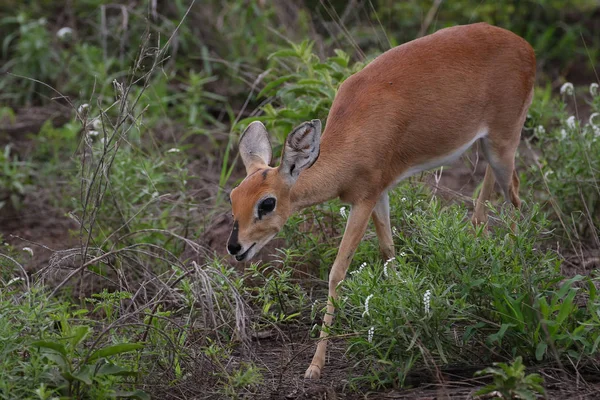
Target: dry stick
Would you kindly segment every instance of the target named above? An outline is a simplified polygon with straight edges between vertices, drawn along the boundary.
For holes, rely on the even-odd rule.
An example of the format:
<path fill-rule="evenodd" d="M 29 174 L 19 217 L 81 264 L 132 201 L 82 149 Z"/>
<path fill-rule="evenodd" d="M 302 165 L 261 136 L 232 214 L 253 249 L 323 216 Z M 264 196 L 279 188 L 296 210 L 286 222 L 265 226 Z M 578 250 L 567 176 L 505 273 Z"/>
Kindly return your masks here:
<path fill-rule="evenodd" d="M 596 69 L 596 67 L 593 59 L 592 58 L 582 33 L 580 29 L 580 36 L 585 49 L 586 53 L 587 54 L 591 65 L 595 75 L 597 83 L 600 83 L 600 78 Z"/>
<path fill-rule="evenodd" d="M 111 256 L 122 253 L 125 253 L 129 251 L 141 253 L 168 263 L 170 261 L 155 253 L 151 253 L 136 249 L 137 247 L 144 246 L 153 247 L 157 247 L 164 251 L 167 251 L 159 247 L 159 246 L 148 243 L 138 243 L 119 249 L 109 251 L 86 262 L 85 263 L 85 258 L 82 257 L 82 265 L 78 267 L 65 278 L 62 282 L 57 285 L 51 293 L 49 297 L 53 297 L 74 275 L 88 267 Z M 87 259 L 87 254 L 85 256 Z M 141 263 L 138 264 L 142 265 Z"/>
<path fill-rule="evenodd" d="M 84 216 L 82 219 L 83 225 L 86 221 L 85 217 L 91 194 L 94 189 L 94 183 L 102 166 L 106 181 L 104 182 L 109 182 L 109 173 L 113 162 L 119 147 L 119 138 L 116 139 L 113 152 L 109 155 L 109 144 L 117 135 L 120 128 L 125 122 L 129 116 L 128 104 L 127 100 L 132 86 L 137 82 L 143 79 L 144 83 L 130 110 L 134 109 L 142 95 L 149 85 L 150 78 L 157 67 L 159 63 L 163 61 L 161 58 L 186 17 L 196 0 L 192 1 L 185 14 L 163 47 L 159 48 L 153 60 L 153 63 L 149 71 L 140 78 L 136 80 L 134 72 L 130 76 L 130 80 L 129 85 L 125 87 L 115 81 L 115 88 L 119 97 L 119 101 L 120 107 L 119 111 L 120 119 L 114 128 L 111 138 L 106 138 L 101 158 L 92 176 L 92 181 L 89 186 L 84 202 Z M 83 249 L 82 266 L 82 270 L 87 255 L 87 251 L 96 219 L 96 216 L 105 194 L 108 187 L 108 183 L 103 184 L 103 180 L 100 179 L 95 198 L 95 203 L 91 212 L 90 223 L 88 230 L 87 240 Z M 135 64 L 134 71 L 139 70 L 144 57 L 144 53 L 147 48 L 143 44 Z M 104 161 L 108 155 L 108 166 Z M 146 32 L 145 42 L 149 36 Z"/>
<path fill-rule="evenodd" d="M 337 13 L 331 4 L 330 0 L 327 0 L 331 6 L 329 7 L 325 5 L 325 0 L 320 0 L 321 5 L 322 5 L 330 17 L 338 26 L 343 35 L 348 39 L 350 43 L 355 49 L 362 60 L 364 60 L 366 57 L 364 53 L 341 21 Z M 335 20 L 337 16 L 337 21 Z"/>
<path fill-rule="evenodd" d="M 435 0 L 433 4 L 429 10 L 422 25 L 417 37 L 421 37 L 425 35 L 434 18 L 437 14 L 439 8 L 443 0 Z"/>
<path fill-rule="evenodd" d="M 0 253 L 0 257 L 3 257 L 14 263 L 21 271 L 24 277 L 24 281 L 26 282 L 27 290 L 28 292 L 30 289 L 30 282 L 29 277 L 24 267 L 18 262 L 13 258 L 9 256 L 2 253 Z"/>
<path fill-rule="evenodd" d="M 385 51 L 386 47 L 381 38 L 381 35 L 377 31 L 371 19 L 365 3 L 362 3 L 362 10 L 364 13 L 365 17 L 369 24 L 373 32 L 376 37 L 380 47 L 380 50 Z M 376 11 L 373 10 L 374 13 L 386 39 L 387 39 L 388 43 L 387 49 L 390 49 L 392 47 L 388 37 L 380 21 Z M 373 8 L 372 2 L 369 0 L 372 10 Z"/>

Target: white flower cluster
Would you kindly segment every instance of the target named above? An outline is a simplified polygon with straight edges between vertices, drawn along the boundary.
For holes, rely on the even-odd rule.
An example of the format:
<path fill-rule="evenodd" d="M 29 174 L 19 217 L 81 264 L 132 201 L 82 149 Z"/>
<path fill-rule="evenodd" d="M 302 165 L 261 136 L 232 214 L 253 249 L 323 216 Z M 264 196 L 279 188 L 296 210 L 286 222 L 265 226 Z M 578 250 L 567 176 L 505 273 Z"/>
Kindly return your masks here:
<path fill-rule="evenodd" d="M 365 302 L 365 310 L 362 315 L 364 317 L 369 315 L 369 303 L 370 299 L 374 296 L 373 294 L 369 294 L 366 299 Z"/>
<path fill-rule="evenodd" d="M 363 262 L 360 266 L 358 270 L 351 271 L 350 274 L 353 275 L 357 274 L 358 273 L 362 272 L 362 270 L 366 267 L 367 263 L 365 262 Z"/>
<path fill-rule="evenodd" d="M 534 134 L 538 137 L 545 135 L 546 131 L 544 127 L 545 126 L 540 125 L 534 128 Z"/>
<path fill-rule="evenodd" d="M 423 298 L 424 308 L 425 313 L 428 314 L 430 313 L 430 306 L 431 294 L 431 290 L 427 290 L 424 294 Z"/>
<path fill-rule="evenodd" d="M 61 40 L 65 40 L 69 39 L 72 35 L 73 33 L 73 29 L 69 27 L 63 27 L 57 31 L 56 36 Z"/>
<path fill-rule="evenodd" d="M 394 258 L 389 258 L 384 264 L 383 272 L 385 277 L 387 278 L 389 277 L 388 272 L 388 264 L 389 264 L 395 260 Z"/>
<path fill-rule="evenodd" d="M 574 95 L 574 87 L 572 83 L 568 82 L 567 82 L 563 84 L 560 89 L 560 94 L 564 96 L 565 94 L 568 95 Z"/>
<path fill-rule="evenodd" d="M 78 114 L 82 114 L 86 113 L 87 114 L 88 109 L 89 111 L 89 104 L 85 103 L 85 104 L 80 105 L 77 110 Z"/>
<path fill-rule="evenodd" d="M 346 219 L 347 217 L 347 213 L 345 205 L 344 207 L 343 205 L 340 209 L 340 214 L 342 217 L 342 218 Z"/>
<path fill-rule="evenodd" d="M 374 331 L 375 328 L 372 326 L 371 326 L 368 331 L 368 342 L 371 343 L 372 343 Z"/>

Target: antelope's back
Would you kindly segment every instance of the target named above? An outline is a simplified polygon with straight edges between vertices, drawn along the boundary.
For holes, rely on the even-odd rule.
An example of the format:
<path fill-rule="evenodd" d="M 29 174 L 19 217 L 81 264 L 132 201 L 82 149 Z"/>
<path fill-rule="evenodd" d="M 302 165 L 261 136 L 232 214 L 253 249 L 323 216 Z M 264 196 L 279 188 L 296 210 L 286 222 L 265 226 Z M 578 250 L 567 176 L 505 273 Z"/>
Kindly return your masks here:
<path fill-rule="evenodd" d="M 420 156 L 428 158 L 440 157 L 482 129 L 498 129 L 509 124 L 516 124 L 530 100 L 535 78 L 536 63 L 534 51 L 526 41 L 512 32 L 483 23 L 451 27 L 394 48 L 380 55 L 362 70 L 350 77 L 341 85 L 329 115 L 322 143 L 326 148 L 334 142 L 338 150 L 352 154 L 365 154 L 364 159 L 374 159 L 392 165 L 400 160 L 405 165 L 417 163 Z"/>

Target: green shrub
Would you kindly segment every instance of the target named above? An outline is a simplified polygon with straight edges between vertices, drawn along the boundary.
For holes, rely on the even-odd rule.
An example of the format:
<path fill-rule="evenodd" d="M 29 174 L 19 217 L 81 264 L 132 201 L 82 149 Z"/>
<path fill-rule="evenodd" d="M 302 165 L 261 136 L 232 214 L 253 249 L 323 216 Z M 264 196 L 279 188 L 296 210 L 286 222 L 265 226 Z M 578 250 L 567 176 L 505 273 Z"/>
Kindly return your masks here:
<path fill-rule="evenodd" d="M 563 112 L 556 115 L 557 123 L 553 125 L 540 125 L 535 128 L 536 145 L 541 154 L 537 163 L 533 163 L 530 170 L 532 181 L 529 185 L 534 185 L 542 189 L 542 199 L 548 201 L 551 209 L 556 216 L 555 225 L 571 237 L 570 246 L 575 242 L 587 240 L 600 234 L 600 157 L 600 98 L 597 87 L 593 85 L 586 97 L 591 98 L 590 105 L 592 114 L 588 121 L 578 121 L 576 116 Z M 562 91 L 566 100 L 571 100 L 575 96 L 572 84 L 564 84 Z M 560 108 L 565 109 L 564 103 Z"/>
<path fill-rule="evenodd" d="M 518 220 L 518 235 L 511 234 L 510 225 L 512 217 L 502 211 L 492 233 L 487 236 L 479 229 L 474 233 L 463 206 L 445 206 L 413 185 L 407 184 L 391 193 L 392 215 L 400 219 L 395 224 L 397 257 L 381 267 L 376 244 L 363 242 L 354 259 L 362 266 L 350 272 L 340 287 L 339 314 L 334 333 L 354 333 L 349 340 L 349 353 L 360 357 L 358 362 L 367 368 L 367 374 L 356 379 L 375 386 L 390 385 L 401 386 L 412 369 L 417 366 L 431 368 L 457 363 L 471 364 L 485 360 L 521 356 L 537 360 L 571 357 L 582 359 L 596 353 L 600 337 L 598 333 L 600 304 L 596 297 L 593 282 L 582 288 L 573 285 L 584 278 L 578 276 L 561 284 L 559 272 L 560 259 L 551 251 L 541 250 L 539 240 L 548 234 L 546 220 L 537 207 L 524 209 Z M 576 300 L 588 297 L 587 307 L 579 307 Z"/>
<path fill-rule="evenodd" d="M 512 364 L 500 363 L 494 363 L 494 367 L 490 367 L 476 373 L 475 376 L 492 375 L 494 382 L 475 393 L 477 395 L 486 395 L 496 391 L 500 393 L 503 399 L 536 399 L 538 394 L 544 396 L 546 392 L 542 386 L 543 378 L 538 374 L 526 374 L 525 367 L 522 362 L 522 359 L 519 355 Z"/>
<path fill-rule="evenodd" d="M 322 62 L 313 52 L 313 43 L 305 41 L 299 44 L 290 43 L 290 48 L 280 50 L 270 55 L 271 65 L 270 75 L 265 80 L 266 84 L 258 96 L 275 96 L 276 102 L 267 104 L 260 110 L 265 114 L 258 117 L 253 117 L 242 120 L 234 129 L 242 131 L 242 127 L 255 120 L 263 121 L 275 141 L 274 156 L 280 154 L 280 148 L 288 133 L 300 122 L 317 118 L 325 121 L 339 85 L 349 76 L 362 68 L 363 63 L 355 63 L 351 65 L 349 56 L 341 50 L 336 50 L 335 55 Z"/>

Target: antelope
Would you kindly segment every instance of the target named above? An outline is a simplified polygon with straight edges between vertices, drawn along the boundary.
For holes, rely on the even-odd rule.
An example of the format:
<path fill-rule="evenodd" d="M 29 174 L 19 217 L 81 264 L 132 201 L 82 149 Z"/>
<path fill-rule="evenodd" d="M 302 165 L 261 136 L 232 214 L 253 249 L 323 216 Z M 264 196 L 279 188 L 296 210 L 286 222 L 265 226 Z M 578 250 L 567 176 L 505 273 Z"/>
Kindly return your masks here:
<path fill-rule="evenodd" d="M 351 206 L 344 234 L 329 275 L 328 300 L 319 342 L 304 378 L 318 379 L 324 366 L 327 343 L 327 327 L 332 324 L 337 285 L 345 276 L 356 249 L 366 230 L 369 218 L 373 219 L 381 253 L 386 260 L 394 256 L 388 191 L 401 181 L 414 174 L 451 163 L 478 140 L 488 163 L 472 219 L 473 224 L 487 224 L 487 205 L 497 180 L 505 199 L 518 209 L 521 202 L 518 195 L 519 181 L 515 168 L 515 156 L 526 115 L 532 100 L 536 66 L 534 51 L 526 41 L 509 31 L 483 23 L 447 28 L 391 49 L 375 59 L 362 70 L 346 79 L 339 88 L 329 113 L 325 131 L 321 137 L 321 123 L 318 119 L 302 123 L 287 136 L 279 167 L 270 167 L 272 152 L 267 131 L 261 122 L 252 122 L 240 137 L 239 151 L 248 176 L 230 193 L 234 223 L 227 245 L 228 252 L 239 261 L 248 261 L 280 231 L 291 214 L 307 207 L 337 198 Z"/>

